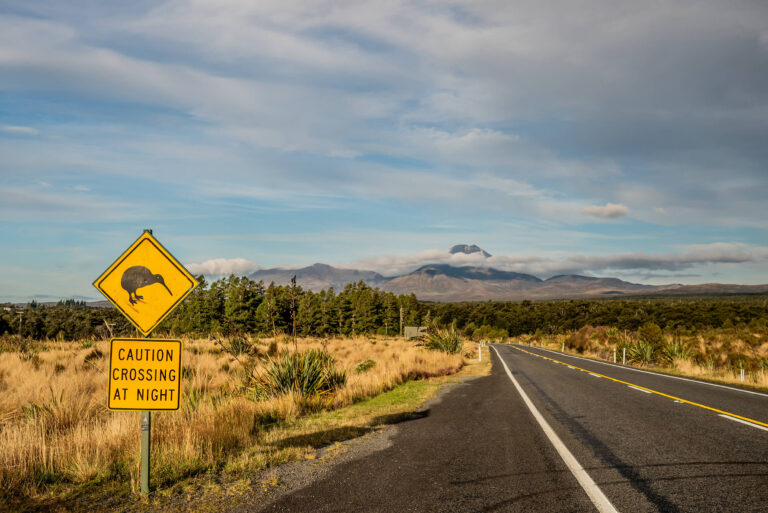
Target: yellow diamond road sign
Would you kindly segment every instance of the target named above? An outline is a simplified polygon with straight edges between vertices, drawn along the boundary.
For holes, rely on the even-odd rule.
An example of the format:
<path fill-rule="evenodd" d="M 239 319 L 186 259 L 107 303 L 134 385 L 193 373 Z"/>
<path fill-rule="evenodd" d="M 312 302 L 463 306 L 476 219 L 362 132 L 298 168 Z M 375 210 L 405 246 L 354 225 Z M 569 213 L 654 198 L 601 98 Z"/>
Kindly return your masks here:
<path fill-rule="evenodd" d="M 145 231 L 93 284 L 117 308 L 146 336 L 153 331 L 166 316 L 171 313 L 198 284 L 194 278 L 152 235 L 150 231 Z"/>

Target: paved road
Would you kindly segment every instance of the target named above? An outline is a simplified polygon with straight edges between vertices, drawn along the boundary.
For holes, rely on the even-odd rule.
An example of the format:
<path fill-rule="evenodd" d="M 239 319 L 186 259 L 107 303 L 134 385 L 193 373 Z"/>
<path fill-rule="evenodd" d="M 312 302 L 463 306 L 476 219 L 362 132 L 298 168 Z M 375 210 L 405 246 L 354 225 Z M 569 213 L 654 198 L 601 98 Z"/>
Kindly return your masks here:
<path fill-rule="evenodd" d="M 664 394 L 768 424 L 768 396 L 649 374 L 536 349 L 496 345 L 492 375 L 456 386 L 423 417 L 401 424 L 390 448 L 339 466 L 324 479 L 282 498 L 264 511 L 283 512 L 379 511 L 383 512 L 588 511 L 611 508 L 621 512 L 661 511 L 665 512 L 768 511 L 768 431 L 758 424 L 738 422 L 717 412 L 658 394 Z M 540 415 L 606 501 L 597 505 L 558 452 L 512 382 L 499 358 L 503 360 Z M 580 370 L 545 359 L 542 355 L 585 370 Z M 638 386 L 634 388 L 607 378 L 611 377 Z"/>

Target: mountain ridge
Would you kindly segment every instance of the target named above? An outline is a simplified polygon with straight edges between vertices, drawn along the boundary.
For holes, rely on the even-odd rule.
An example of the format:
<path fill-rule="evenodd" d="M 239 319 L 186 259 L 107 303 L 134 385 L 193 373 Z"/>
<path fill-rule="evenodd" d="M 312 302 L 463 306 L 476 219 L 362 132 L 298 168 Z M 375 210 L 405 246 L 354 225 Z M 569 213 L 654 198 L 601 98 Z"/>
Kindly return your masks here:
<path fill-rule="evenodd" d="M 291 269 L 281 268 L 262 269 L 249 274 L 248 278 L 278 285 L 288 285 L 292 277 L 296 275 L 298 285 L 317 292 L 332 287 L 338 290 L 350 283 L 362 282 L 372 287 L 399 294 L 415 294 L 418 299 L 442 302 L 465 301 L 584 298 L 591 297 L 614 297 L 653 294 L 658 295 L 768 293 L 768 285 L 703 284 L 697 285 L 668 284 L 664 285 L 648 285 L 630 282 L 614 277 L 600 277 L 575 274 L 560 274 L 543 279 L 531 274 L 500 270 L 486 265 L 454 265 L 443 263 L 425 264 L 410 272 L 392 276 L 385 276 L 375 271 L 340 268 L 321 263 L 316 263 L 309 266 Z M 450 250 L 451 254 L 481 255 L 488 259 L 492 255 L 476 245 L 454 245 Z"/>

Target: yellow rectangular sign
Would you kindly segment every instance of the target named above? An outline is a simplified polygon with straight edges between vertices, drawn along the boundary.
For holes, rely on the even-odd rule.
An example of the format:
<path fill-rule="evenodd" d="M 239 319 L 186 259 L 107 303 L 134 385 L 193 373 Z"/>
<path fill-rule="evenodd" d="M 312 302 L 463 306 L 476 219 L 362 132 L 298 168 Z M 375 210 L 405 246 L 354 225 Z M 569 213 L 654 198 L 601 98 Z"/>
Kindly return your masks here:
<path fill-rule="evenodd" d="M 111 339 L 108 400 L 108 409 L 113 410 L 178 410 L 180 402 L 182 363 L 182 344 L 180 340 L 155 339 L 121 339 Z"/>

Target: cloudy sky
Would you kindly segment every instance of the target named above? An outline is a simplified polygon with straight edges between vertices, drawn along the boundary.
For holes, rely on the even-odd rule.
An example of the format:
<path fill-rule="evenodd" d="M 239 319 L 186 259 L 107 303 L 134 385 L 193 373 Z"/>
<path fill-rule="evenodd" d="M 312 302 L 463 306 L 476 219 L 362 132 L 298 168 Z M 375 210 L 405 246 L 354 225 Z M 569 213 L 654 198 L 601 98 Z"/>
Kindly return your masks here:
<path fill-rule="evenodd" d="M 431 261 L 467 262 L 448 258 L 446 249 L 457 243 L 476 243 L 494 255 L 492 266 L 546 276 L 566 272 L 613 276 L 649 283 L 768 283 L 768 5 L 763 1 L 498 1 L 494 2 L 223 0 L 105 2 L 98 0 L 0 1 L 0 300 L 99 295 L 89 284 L 147 227 L 194 272 L 247 272 L 255 268 L 320 262 L 373 269 L 388 275 Z"/>

